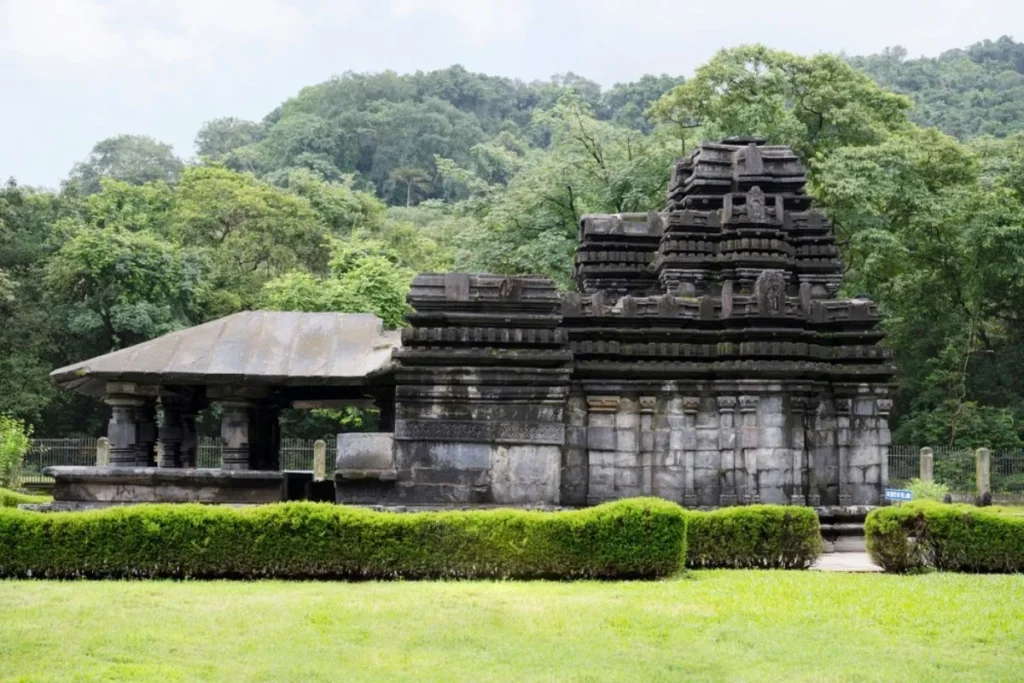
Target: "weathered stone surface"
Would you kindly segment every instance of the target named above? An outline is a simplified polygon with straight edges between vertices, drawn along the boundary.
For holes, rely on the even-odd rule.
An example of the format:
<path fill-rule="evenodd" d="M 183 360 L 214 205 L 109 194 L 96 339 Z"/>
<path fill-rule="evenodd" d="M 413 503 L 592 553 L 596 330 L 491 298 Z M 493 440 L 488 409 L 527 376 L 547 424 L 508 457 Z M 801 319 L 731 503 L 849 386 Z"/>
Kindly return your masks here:
<path fill-rule="evenodd" d="M 335 465 L 337 470 L 389 469 L 394 468 L 394 442 L 393 435 L 388 433 L 344 433 L 337 436 L 337 452 Z"/>
<path fill-rule="evenodd" d="M 44 473 L 55 478 L 54 497 L 56 501 L 83 501 L 109 503 L 133 503 L 180 502 L 235 504 L 254 504 L 278 502 L 282 500 L 284 475 L 280 472 L 254 471 L 232 471 L 205 469 L 181 469 L 117 467 L 71 467 L 63 466 L 46 468 Z"/>

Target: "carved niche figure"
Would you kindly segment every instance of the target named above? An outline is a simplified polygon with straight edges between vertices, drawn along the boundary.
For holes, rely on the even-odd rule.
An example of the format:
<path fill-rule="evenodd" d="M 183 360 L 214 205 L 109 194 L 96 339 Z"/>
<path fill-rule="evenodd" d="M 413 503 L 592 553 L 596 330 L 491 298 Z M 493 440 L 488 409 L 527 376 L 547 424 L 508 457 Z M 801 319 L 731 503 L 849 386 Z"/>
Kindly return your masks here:
<path fill-rule="evenodd" d="M 763 223 L 767 222 L 766 196 L 759 186 L 755 186 L 746 194 L 746 208 L 748 220 L 753 223 Z"/>
<path fill-rule="evenodd" d="M 758 277 L 755 283 L 755 295 L 759 313 L 776 314 L 783 312 L 785 299 L 785 279 L 783 271 L 777 270 L 765 270 Z"/>

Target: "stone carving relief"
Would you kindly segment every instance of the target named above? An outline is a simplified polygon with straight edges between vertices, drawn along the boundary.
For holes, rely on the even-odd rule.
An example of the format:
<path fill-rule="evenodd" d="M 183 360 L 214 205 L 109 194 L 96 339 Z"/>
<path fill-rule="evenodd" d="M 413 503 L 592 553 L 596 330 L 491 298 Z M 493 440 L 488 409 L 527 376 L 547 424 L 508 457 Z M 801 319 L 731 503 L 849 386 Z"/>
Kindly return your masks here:
<path fill-rule="evenodd" d="M 746 207 L 748 220 L 753 223 L 765 223 L 768 221 L 766 199 L 764 192 L 758 186 L 754 186 L 746 195 Z"/>
<path fill-rule="evenodd" d="M 783 271 L 777 270 L 766 270 L 759 275 L 755 283 L 755 296 L 760 313 L 769 315 L 782 313 L 785 306 L 785 279 Z"/>

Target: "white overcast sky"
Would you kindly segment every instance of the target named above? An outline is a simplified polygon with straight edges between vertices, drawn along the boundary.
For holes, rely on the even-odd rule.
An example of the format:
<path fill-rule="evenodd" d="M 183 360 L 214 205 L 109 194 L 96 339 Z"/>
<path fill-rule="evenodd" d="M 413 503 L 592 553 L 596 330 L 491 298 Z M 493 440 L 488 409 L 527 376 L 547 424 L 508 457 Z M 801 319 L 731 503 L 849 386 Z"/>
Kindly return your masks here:
<path fill-rule="evenodd" d="M 571 70 L 607 86 L 652 72 L 688 75 L 719 48 L 756 41 L 803 54 L 825 51 L 870 54 L 899 43 L 913 56 L 929 55 L 1005 34 L 1024 40 L 1024 0 L 214 0 L 0 0 L 0 182 L 12 175 L 22 184 L 55 186 L 96 141 L 120 133 L 145 134 L 173 144 L 179 157 L 192 157 L 194 136 L 202 122 L 225 115 L 258 120 L 301 88 L 345 71 L 430 70 L 458 63 L 473 71 L 532 80 Z"/>

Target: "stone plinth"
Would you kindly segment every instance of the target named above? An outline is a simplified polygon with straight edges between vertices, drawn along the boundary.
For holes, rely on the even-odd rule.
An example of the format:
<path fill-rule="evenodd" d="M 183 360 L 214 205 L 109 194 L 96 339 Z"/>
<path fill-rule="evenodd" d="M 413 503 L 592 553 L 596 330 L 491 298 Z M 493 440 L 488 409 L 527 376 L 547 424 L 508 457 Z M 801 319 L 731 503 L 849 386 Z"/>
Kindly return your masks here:
<path fill-rule="evenodd" d="M 336 502 L 348 504 L 366 504 L 396 498 L 396 482 L 398 477 L 395 465 L 395 443 L 393 433 L 346 433 L 337 435 L 337 449 L 334 488 Z"/>
<path fill-rule="evenodd" d="M 212 469 L 136 468 L 83 467 L 60 466 L 46 468 L 43 473 L 55 478 L 54 499 L 56 503 L 80 502 L 114 504 L 137 503 L 186 503 L 259 504 L 280 502 L 283 498 L 283 473 L 273 471 L 229 471 Z"/>

